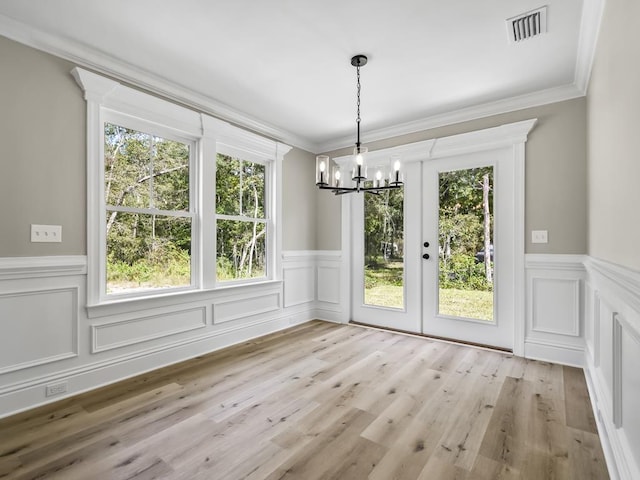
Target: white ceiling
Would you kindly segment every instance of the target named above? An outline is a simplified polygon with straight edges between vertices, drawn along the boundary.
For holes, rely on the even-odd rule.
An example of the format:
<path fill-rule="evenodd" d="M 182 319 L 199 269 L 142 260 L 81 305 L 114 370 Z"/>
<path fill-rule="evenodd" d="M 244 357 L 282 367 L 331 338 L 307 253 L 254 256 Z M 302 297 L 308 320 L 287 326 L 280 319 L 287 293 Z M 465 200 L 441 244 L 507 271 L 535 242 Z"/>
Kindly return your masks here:
<path fill-rule="evenodd" d="M 0 34 L 164 94 L 279 139 L 316 152 L 353 144 L 355 133 L 355 69 L 349 62 L 354 53 L 368 55 L 370 63 L 362 69 L 362 128 L 364 141 L 514 109 L 583 95 L 588 79 L 603 0 L 315 0 L 110 0 L 105 2 L 81 0 L 3 0 L 0 4 Z M 508 42 L 506 19 L 548 4 L 548 33 L 516 44 Z"/>

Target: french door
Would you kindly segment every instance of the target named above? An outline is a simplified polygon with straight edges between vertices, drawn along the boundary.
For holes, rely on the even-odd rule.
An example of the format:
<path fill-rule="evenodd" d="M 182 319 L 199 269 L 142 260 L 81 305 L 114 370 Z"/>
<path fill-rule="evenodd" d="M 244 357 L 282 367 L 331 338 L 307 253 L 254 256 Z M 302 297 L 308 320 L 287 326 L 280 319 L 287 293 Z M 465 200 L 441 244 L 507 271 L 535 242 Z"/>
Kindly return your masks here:
<path fill-rule="evenodd" d="M 515 165 L 511 147 L 413 162 L 405 165 L 405 189 L 366 197 L 359 195 L 351 199 L 352 233 L 352 320 L 362 323 L 456 340 L 512 349 L 514 341 L 515 289 L 516 283 L 514 265 L 518 254 L 515 241 L 517 224 Z"/>

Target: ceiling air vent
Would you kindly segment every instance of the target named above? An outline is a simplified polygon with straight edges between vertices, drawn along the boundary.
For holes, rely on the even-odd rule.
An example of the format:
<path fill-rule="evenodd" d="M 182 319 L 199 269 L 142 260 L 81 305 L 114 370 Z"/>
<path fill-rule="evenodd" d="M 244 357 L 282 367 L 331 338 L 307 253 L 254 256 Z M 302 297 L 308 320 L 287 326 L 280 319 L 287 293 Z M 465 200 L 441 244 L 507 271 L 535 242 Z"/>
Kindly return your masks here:
<path fill-rule="evenodd" d="M 519 42 L 539 35 L 547 32 L 547 7 L 545 6 L 532 11 L 507 19 L 507 26 L 510 42 Z"/>

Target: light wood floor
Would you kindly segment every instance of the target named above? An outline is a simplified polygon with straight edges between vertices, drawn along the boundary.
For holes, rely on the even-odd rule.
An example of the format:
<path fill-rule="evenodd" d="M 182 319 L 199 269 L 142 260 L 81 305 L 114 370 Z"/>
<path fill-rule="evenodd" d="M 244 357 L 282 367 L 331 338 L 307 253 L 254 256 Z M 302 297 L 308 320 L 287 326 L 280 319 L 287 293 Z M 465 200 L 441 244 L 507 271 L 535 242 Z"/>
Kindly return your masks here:
<path fill-rule="evenodd" d="M 390 480 L 394 479 L 473 480 L 514 479 L 608 479 L 582 370 L 528 360 L 506 354 L 359 327 L 313 322 L 25 413 L 0 420 L 0 478 L 23 479 L 291 479 Z"/>

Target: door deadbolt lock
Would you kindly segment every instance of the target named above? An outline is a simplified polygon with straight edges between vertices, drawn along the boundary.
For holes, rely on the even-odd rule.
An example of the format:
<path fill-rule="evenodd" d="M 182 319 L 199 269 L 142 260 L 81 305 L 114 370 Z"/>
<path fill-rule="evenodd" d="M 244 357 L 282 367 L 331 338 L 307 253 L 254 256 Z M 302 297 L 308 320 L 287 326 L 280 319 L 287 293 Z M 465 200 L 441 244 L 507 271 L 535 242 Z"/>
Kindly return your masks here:
<path fill-rule="evenodd" d="M 429 254 L 426 253 L 422 255 L 422 258 L 426 260 L 430 258 Z"/>
<path fill-rule="evenodd" d="M 430 246 L 429 242 L 424 242 L 423 246 L 426 248 Z"/>

